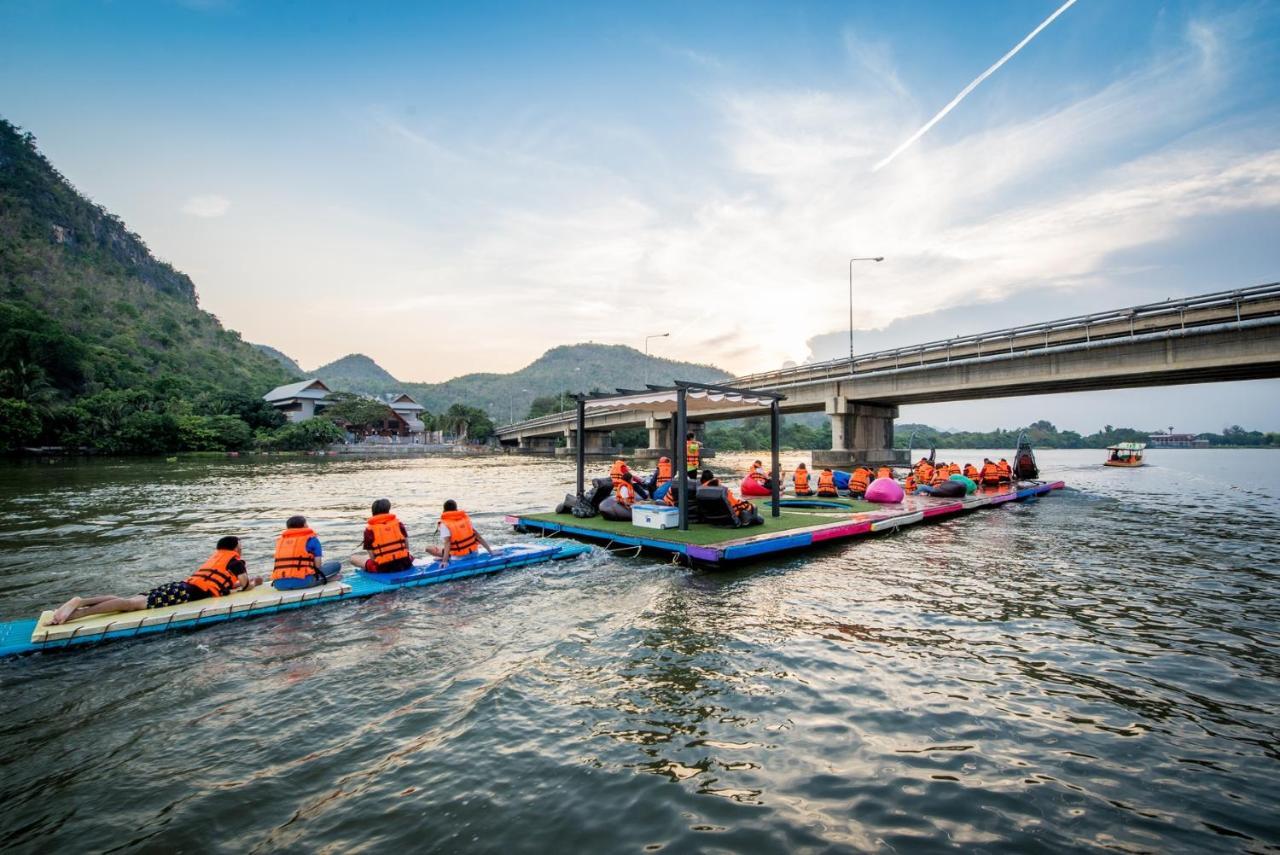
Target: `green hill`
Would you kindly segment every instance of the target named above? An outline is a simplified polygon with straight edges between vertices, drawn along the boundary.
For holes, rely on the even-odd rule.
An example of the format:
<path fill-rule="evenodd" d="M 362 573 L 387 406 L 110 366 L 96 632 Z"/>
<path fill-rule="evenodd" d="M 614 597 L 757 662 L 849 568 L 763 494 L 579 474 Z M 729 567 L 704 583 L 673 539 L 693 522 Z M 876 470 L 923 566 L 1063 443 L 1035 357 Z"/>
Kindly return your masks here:
<path fill-rule="evenodd" d="M 314 370 L 309 376 L 317 377 L 332 389 L 362 394 L 380 394 L 404 390 L 404 385 L 372 359 L 362 354 L 350 354 Z"/>
<path fill-rule="evenodd" d="M 268 345 L 262 344 L 254 344 L 253 346 L 280 364 L 290 374 L 300 378 L 304 377 L 305 373 L 298 363 L 281 351 Z"/>
<path fill-rule="evenodd" d="M 352 354 L 309 373 L 336 390 L 367 394 L 406 392 L 433 413 L 442 413 L 454 404 L 473 406 L 484 410 L 499 423 L 524 416 L 535 398 L 570 391 L 612 390 L 616 388 L 643 388 L 644 383 L 661 384 L 677 379 L 710 382 L 723 381 L 731 375 L 713 366 L 648 357 L 630 346 L 584 343 L 553 348 L 529 365 L 511 374 L 479 373 L 464 375 L 442 383 L 430 384 L 398 380 L 366 355 Z"/>
<path fill-rule="evenodd" d="M 254 427 L 268 428 L 275 415 L 259 406 L 262 393 L 290 378 L 285 369 L 199 308 L 191 278 L 152 256 L 144 242 L 117 217 L 82 196 L 37 149 L 34 137 L 0 118 L 0 448 L 39 443 L 88 445 L 107 451 L 165 451 L 198 445 L 220 445 L 212 439 L 192 439 L 194 429 L 217 428 L 232 445 L 243 445 Z M 199 420 L 219 416 L 240 420 L 207 424 Z"/>

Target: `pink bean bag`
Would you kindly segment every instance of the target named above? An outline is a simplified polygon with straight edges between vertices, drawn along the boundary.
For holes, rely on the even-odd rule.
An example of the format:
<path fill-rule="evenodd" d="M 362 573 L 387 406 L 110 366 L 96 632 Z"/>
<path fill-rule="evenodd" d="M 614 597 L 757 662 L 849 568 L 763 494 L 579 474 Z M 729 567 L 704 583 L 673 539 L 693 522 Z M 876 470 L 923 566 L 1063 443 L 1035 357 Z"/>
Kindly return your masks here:
<path fill-rule="evenodd" d="M 771 495 L 771 490 L 764 487 L 762 483 L 753 479 L 748 477 L 743 479 L 740 488 L 740 492 L 745 496 L 761 497 Z"/>
<path fill-rule="evenodd" d="M 865 501 L 880 503 L 901 503 L 904 497 L 904 491 L 902 486 L 892 478 L 878 478 L 869 485 L 864 495 Z"/>

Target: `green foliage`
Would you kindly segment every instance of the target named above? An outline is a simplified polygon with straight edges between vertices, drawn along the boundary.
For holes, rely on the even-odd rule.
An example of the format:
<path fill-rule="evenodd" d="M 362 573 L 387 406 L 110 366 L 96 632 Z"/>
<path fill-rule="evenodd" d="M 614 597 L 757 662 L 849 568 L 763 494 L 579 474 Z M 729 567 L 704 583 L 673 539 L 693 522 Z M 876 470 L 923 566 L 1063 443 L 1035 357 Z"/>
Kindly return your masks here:
<path fill-rule="evenodd" d="M 113 215 L 81 196 L 36 149 L 34 139 L 0 118 L 0 367 L 0 396 L 28 403 L 39 420 L 40 442 L 117 453 L 163 453 L 193 445 L 243 446 L 245 430 L 276 427 L 281 418 L 260 400 L 263 393 L 290 378 L 285 369 L 198 308 L 191 279 L 152 256 L 144 243 Z M 179 421 L 189 415 L 230 417 L 239 423 Z M 31 422 L 24 417 L 20 433 L 28 434 Z"/>
<path fill-rule="evenodd" d="M 647 428 L 642 427 L 632 427 L 612 431 L 612 438 L 613 444 L 624 448 L 647 448 L 649 440 Z"/>
<path fill-rule="evenodd" d="M 12 450 L 35 442 L 42 430 L 42 422 L 34 407 L 25 401 L 6 398 L 0 398 L 0 450 Z"/>
<path fill-rule="evenodd" d="M 708 427 L 705 436 L 706 445 L 719 451 L 767 450 L 771 443 L 769 421 L 766 417 L 717 423 Z M 830 420 L 824 419 L 817 425 L 809 424 L 806 419 L 783 417 L 779 440 L 780 448 L 787 450 L 810 450 L 830 448 L 831 442 Z"/>
<path fill-rule="evenodd" d="M 436 420 L 437 428 L 462 440 L 485 441 L 493 435 L 495 430 L 494 423 L 484 411 L 478 408 L 455 403 Z"/>
<path fill-rule="evenodd" d="M 344 437 L 343 431 L 331 421 L 319 417 L 301 422 L 288 424 L 272 432 L 259 432 L 258 443 L 263 448 L 277 450 L 317 450 L 343 441 Z"/>
<path fill-rule="evenodd" d="M 1261 447 L 1280 447 L 1280 434 L 1272 432 L 1265 434 L 1259 431 L 1248 431 L 1237 424 L 1224 428 L 1221 434 L 1208 433 L 1199 435 L 1199 438 L 1207 439 L 1211 446 Z"/>
<path fill-rule="evenodd" d="M 325 407 L 323 417 L 338 425 L 347 427 L 355 433 L 367 433 L 379 429 L 386 421 L 395 419 L 394 415 L 387 404 L 371 400 L 348 393 L 337 392 L 329 396 L 332 402 Z"/>
<path fill-rule="evenodd" d="M 186 415 L 177 417 L 179 431 L 180 447 L 187 450 L 205 451 L 245 450 L 254 444 L 254 431 L 245 421 L 234 416 L 226 415 L 203 416 L 197 415 Z"/>
<path fill-rule="evenodd" d="M 574 409 L 576 404 L 574 391 L 564 391 L 557 394 L 545 395 L 534 398 L 529 407 L 526 418 L 530 419 Z"/>

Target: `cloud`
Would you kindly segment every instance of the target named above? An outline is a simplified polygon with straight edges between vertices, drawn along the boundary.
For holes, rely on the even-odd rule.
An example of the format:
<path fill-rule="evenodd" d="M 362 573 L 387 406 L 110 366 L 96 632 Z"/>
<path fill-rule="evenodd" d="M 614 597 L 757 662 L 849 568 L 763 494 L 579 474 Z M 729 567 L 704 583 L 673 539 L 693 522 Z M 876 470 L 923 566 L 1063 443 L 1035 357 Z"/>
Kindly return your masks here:
<path fill-rule="evenodd" d="M 182 204 L 181 211 L 189 215 L 204 218 L 216 218 L 224 216 L 231 207 L 231 201 L 225 197 L 215 194 L 208 194 L 190 197 Z"/>

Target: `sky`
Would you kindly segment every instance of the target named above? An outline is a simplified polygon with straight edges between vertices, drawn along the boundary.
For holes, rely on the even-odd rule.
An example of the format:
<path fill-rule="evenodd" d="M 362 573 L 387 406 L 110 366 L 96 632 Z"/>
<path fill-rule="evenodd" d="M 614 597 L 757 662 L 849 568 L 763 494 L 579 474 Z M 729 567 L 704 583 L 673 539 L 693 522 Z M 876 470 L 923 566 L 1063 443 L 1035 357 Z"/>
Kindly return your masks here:
<path fill-rule="evenodd" d="M 1280 280 L 1280 3 L 1077 0 L 956 102 L 955 98 L 1065 4 L 1063 0 L 943 2 L 547 4 L 429 3 L 68 2 L 0 2 L 0 115 L 33 132 L 50 160 L 83 192 L 123 218 L 157 254 L 194 278 L 202 304 L 248 340 L 275 345 L 309 369 L 351 352 L 365 352 L 402 380 L 438 381 L 471 371 L 515 371 L 555 345 L 591 340 L 641 347 L 649 334 L 654 353 L 743 373 L 848 354 L 849 257 L 885 256 L 854 267 L 855 349 L 871 349 Z M 904 407 L 903 417 L 949 427 L 988 428 L 1046 418 L 1064 427 L 1094 431 L 1104 423 L 1214 431 L 1229 423 L 1280 430 L 1280 380 Z"/>

